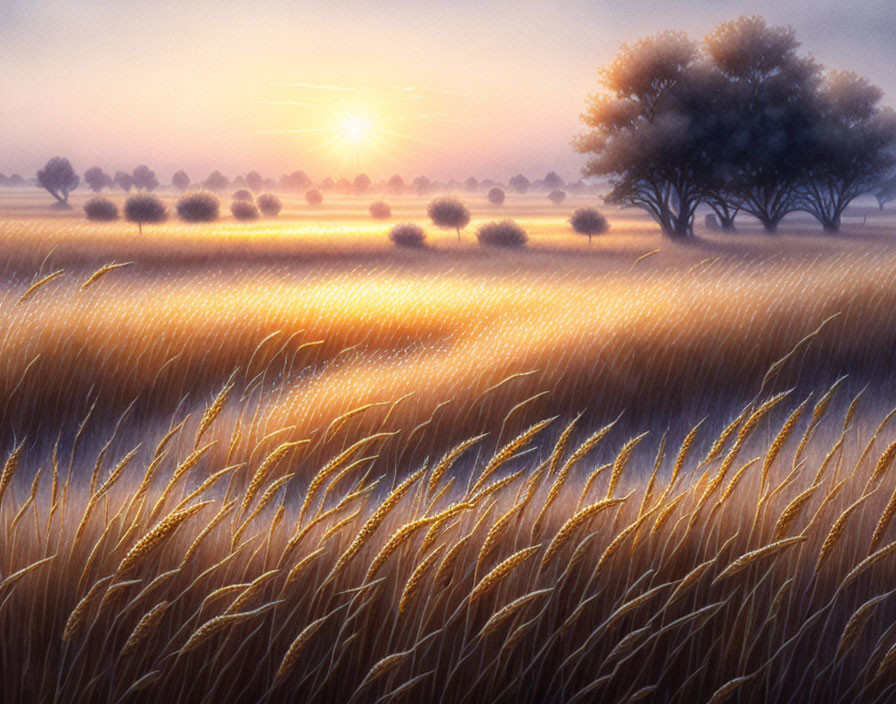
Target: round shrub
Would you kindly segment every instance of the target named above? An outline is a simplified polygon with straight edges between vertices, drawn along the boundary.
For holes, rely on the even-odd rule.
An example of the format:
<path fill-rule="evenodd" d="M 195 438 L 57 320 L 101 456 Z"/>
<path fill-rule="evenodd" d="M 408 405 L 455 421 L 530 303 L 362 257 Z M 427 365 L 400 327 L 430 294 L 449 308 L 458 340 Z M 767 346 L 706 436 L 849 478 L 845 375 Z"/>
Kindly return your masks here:
<path fill-rule="evenodd" d="M 369 214 L 375 219 L 386 219 L 391 217 L 391 208 L 389 204 L 383 201 L 374 201 L 369 207 Z"/>
<path fill-rule="evenodd" d="M 306 201 L 310 204 L 315 206 L 320 205 L 323 201 L 323 197 L 322 192 L 316 189 L 313 189 L 306 192 L 305 197 Z"/>
<path fill-rule="evenodd" d="M 477 237 L 480 243 L 484 245 L 504 247 L 519 247 L 524 245 L 528 238 L 526 231 L 515 221 L 507 219 L 507 220 L 489 222 L 480 226 L 477 232 Z"/>
<path fill-rule="evenodd" d="M 393 243 L 398 246 L 405 247 L 422 247 L 425 239 L 425 231 L 418 225 L 411 223 L 402 223 L 394 226 L 391 230 L 389 236 Z"/>
<path fill-rule="evenodd" d="M 257 206 L 262 213 L 269 216 L 276 216 L 282 211 L 282 204 L 280 200 L 276 195 L 269 193 L 265 193 L 258 197 L 257 202 Z"/>
<path fill-rule="evenodd" d="M 570 219 L 570 223 L 575 232 L 583 235 L 587 235 L 590 243 L 593 235 L 601 234 L 605 232 L 609 229 L 609 225 L 606 219 L 598 210 L 588 207 L 576 209 Z"/>
<path fill-rule="evenodd" d="M 496 205 L 500 205 L 504 203 L 505 199 L 505 192 L 501 188 L 495 187 L 490 189 L 488 193 L 488 199 L 492 204 Z"/>
<path fill-rule="evenodd" d="M 549 200 L 554 203 L 558 204 L 564 201 L 567 195 L 565 191 L 559 189 L 551 191 L 548 195 Z"/>
<path fill-rule="evenodd" d="M 88 220 L 97 221 L 113 221 L 117 219 L 119 214 L 117 206 L 110 200 L 102 197 L 96 197 L 87 201 L 83 206 Z"/>
<path fill-rule="evenodd" d="M 234 201 L 231 206 L 231 211 L 234 217 L 240 220 L 256 220 L 259 216 L 259 210 L 253 202 L 241 201 Z"/>
<path fill-rule="evenodd" d="M 142 236 L 142 225 L 145 223 L 155 223 L 164 222 L 167 218 L 167 210 L 164 204 L 157 196 L 146 194 L 130 196 L 125 203 L 124 213 L 127 220 L 138 224 L 139 232 Z"/>
<path fill-rule="evenodd" d="M 188 194 L 180 198 L 177 204 L 177 209 L 178 215 L 184 222 L 210 222 L 214 221 L 218 218 L 220 205 L 218 198 L 214 194 L 201 192 Z"/>
<path fill-rule="evenodd" d="M 254 197 L 251 191 L 247 189 L 239 189 L 233 193 L 232 198 L 235 201 L 241 201 L 250 202 L 254 201 Z"/>
<path fill-rule="evenodd" d="M 470 213 L 466 206 L 458 199 L 450 196 L 443 196 L 432 201 L 429 205 L 427 211 L 433 223 L 442 228 L 456 228 L 458 240 L 460 239 L 460 230 L 468 224 L 470 220 Z"/>

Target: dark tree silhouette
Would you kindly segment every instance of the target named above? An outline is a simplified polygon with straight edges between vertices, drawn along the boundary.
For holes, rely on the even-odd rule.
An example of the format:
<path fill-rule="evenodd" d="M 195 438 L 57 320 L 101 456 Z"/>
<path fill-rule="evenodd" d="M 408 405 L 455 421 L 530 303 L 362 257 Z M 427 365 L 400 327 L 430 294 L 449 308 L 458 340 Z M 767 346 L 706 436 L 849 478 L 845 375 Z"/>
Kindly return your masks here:
<path fill-rule="evenodd" d="M 435 225 L 444 228 L 452 228 L 456 229 L 458 241 L 460 239 L 460 230 L 468 224 L 470 220 L 470 213 L 466 206 L 458 199 L 450 196 L 443 196 L 432 201 L 427 208 L 427 213 Z"/>
<path fill-rule="evenodd" d="M 236 201 L 245 201 L 250 202 L 254 201 L 254 197 L 251 191 L 245 189 L 241 189 L 236 191 L 232 194 L 232 199 Z"/>
<path fill-rule="evenodd" d="M 215 169 L 203 183 L 204 187 L 212 191 L 220 193 L 226 190 L 230 184 L 229 180 L 219 171 Z"/>
<path fill-rule="evenodd" d="M 480 185 L 477 179 L 473 177 L 468 177 L 464 182 L 464 188 L 467 192 L 474 193 L 479 190 Z"/>
<path fill-rule="evenodd" d="M 94 166 L 85 171 L 84 176 L 84 180 L 95 193 L 99 193 L 103 188 L 113 186 L 112 178 L 102 169 L 98 166 Z"/>
<path fill-rule="evenodd" d="M 404 179 L 396 173 L 389 178 L 386 184 L 386 190 L 393 195 L 401 195 L 404 191 L 406 187 Z"/>
<path fill-rule="evenodd" d="M 275 194 L 269 193 L 264 193 L 257 198 L 257 205 L 262 214 L 270 216 L 276 216 L 282 211 L 282 202 Z"/>
<path fill-rule="evenodd" d="M 186 222 L 211 222 L 217 220 L 219 215 L 220 205 L 219 199 L 212 193 L 201 192 L 186 194 L 179 199 L 176 207 L 179 218 Z"/>
<path fill-rule="evenodd" d="M 123 171 L 117 171 L 114 177 L 114 184 L 127 193 L 133 188 L 133 179 L 130 173 Z"/>
<path fill-rule="evenodd" d="M 496 205 L 500 205 L 504 203 L 506 197 L 504 192 L 501 188 L 497 187 L 492 187 L 489 191 L 487 195 L 488 199 L 492 204 Z"/>
<path fill-rule="evenodd" d="M 565 184 L 562 178 L 554 171 L 551 171 L 544 177 L 543 182 L 546 189 L 559 190 L 564 188 Z"/>
<path fill-rule="evenodd" d="M 878 202 L 880 211 L 884 210 L 885 205 L 896 198 L 896 174 L 892 174 L 880 181 L 873 190 L 873 194 Z"/>
<path fill-rule="evenodd" d="M 520 247 L 524 245 L 528 238 L 526 231 L 515 221 L 508 219 L 506 220 L 489 222 L 480 226 L 477 231 L 477 238 L 480 244 L 489 246 L 508 247 Z"/>
<path fill-rule="evenodd" d="M 352 189 L 354 193 L 359 194 L 365 193 L 371 185 L 371 179 L 366 174 L 362 173 L 355 177 L 352 183 Z"/>
<path fill-rule="evenodd" d="M 550 192 L 548 195 L 549 200 L 556 204 L 562 203 L 565 199 L 567 195 L 565 191 L 557 189 Z"/>
<path fill-rule="evenodd" d="M 600 212 L 593 208 L 587 207 L 583 207 L 574 211 L 570 219 L 570 223 L 574 231 L 579 234 L 586 235 L 590 246 L 593 236 L 604 233 L 609 229 L 609 225 L 606 219 Z"/>
<path fill-rule="evenodd" d="M 418 225 L 411 223 L 396 224 L 390 231 L 389 237 L 396 246 L 405 247 L 422 247 L 425 240 L 425 231 Z"/>
<path fill-rule="evenodd" d="M 182 170 L 178 170 L 172 177 L 172 184 L 179 192 L 185 192 L 189 187 L 191 182 L 187 173 Z"/>
<path fill-rule="evenodd" d="M 878 106 L 884 92 L 852 72 L 831 72 L 826 76 L 811 134 L 811 146 L 804 155 L 805 171 L 796 188 L 798 207 L 814 216 L 828 233 L 839 231 L 843 212 L 856 197 L 869 192 L 889 173 L 896 162 L 890 149 L 896 140 L 896 113 Z"/>
<path fill-rule="evenodd" d="M 412 184 L 415 191 L 418 195 L 426 195 L 432 191 L 432 182 L 425 176 L 419 176 L 414 179 Z"/>
<path fill-rule="evenodd" d="M 115 221 L 118 217 L 118 207 L 110 200 L 103 197 L 94 197 L 87 201 L 83 206 L 87 219 L 93 221 Z"/>
<path fill-rule="evenodd" d="M 306 189 L 313 183 L 304 171 L 298 170 L 286 175 L 282 176 L 280 180 L 280 188 L 286 192 L 299 193 Z"/>
<path fill-rule="evenodd" d="M 37 174 L 38 183 L 49 192 L 57 201 L 57 206 L 68 208 L 68 194 L 77 187 L 80 181 L 69 160 L 61 157 L 53 157 Z"/>
<path fill-rule="evenodd" d="M 819 68 L 811 59 L 797 55 L 799 44 L 791 27 L 769 27 L 764 19 L 756 15 L 722 23 L 704 39 L 705 50 L 714 67 L 727 81 L 722 109 L 737 116 L 728 150 L 722 161 L 735 174 L 731 179 L 729 201 L 760 220 L 767 232 L 775 233 L 782 219 L 798 207 L 796 188 L 805 166 L 813 120 L 814 97 L 819 81 Z M 722 226 L 726 226 L 726 214 L 717 210 Z"/>
<path fill-rule="evenodd" d="M 508 184 L 513 191 L 524 195 L 529 189 L 531 184 L 528 178 L 521 174 L 517 174 L 509 180 Z"/>
<path fill-rule="evenodd" d="M 259 212 L 254 202 L 246 201 L 234 201 L 231 206 L 231 212 L 236 219 L 245 221 L 256 220 L 259 216 Z"/>
<path fill-rule="evenodd" d="M 391 208 L 388 203 L 379 200 L 372 203 L 369 207 L 369 212 L 372 218 L 377 219 L 386 219 L 391 217 Z"/>
<path fill-rule="evenodd" d="M 157 196 L 146 194 L 141 194 L 128 197 L 126 202 L 124 212 L 127 220 L 138 224 L 138 232 L 142 237 L 142 227 L 144 223 L 158 223 L 167 220 L 167 210 L 164 204 Z"/>
<path fill-rule="evenodd" d="M 153 171 L 143 164 L 135 168 L 132 176 L 133 180 L 133 184 L 136 189 L 150 192 L 156 189 L 159 184 L 154 171 Z"/>
<path fill-rule="evenodd" d="M 699 184 L 693 156 L 696 139 L 692 122 L 682 108 L 685 94 L 694 94 L 687 78 L 697 58 L 697 46 L 682 33 L 665 32 L 622 47 L 614 61 L 601 72 L 601 82 L 606 92 L 593 95 L 583 119 L 591 131 L 579 137 L 574 144 L 579 152 L 593 155 L 583 171 L 588 176 L 610 176 L 612 188 L 608 202 L 645 208 L 658 223 L 665 234 L 678 239 L 688 237 L 692 231 L 693 214 L 699 200 Z"/>
<path fill-rule="evenodd" d="M 256 171 L 250 171 L 245 177 L 245 184 L 254 192 L 259 192 L 264 187 L 264 178 Z"/>
<path fill-rule="evenodd" d="M 306 200 L 310 205 L 315 206 L 320 205 L 323 201 L 323 196 L 320 190 L 313 189 L 306 192 L 305 197 Z"/>

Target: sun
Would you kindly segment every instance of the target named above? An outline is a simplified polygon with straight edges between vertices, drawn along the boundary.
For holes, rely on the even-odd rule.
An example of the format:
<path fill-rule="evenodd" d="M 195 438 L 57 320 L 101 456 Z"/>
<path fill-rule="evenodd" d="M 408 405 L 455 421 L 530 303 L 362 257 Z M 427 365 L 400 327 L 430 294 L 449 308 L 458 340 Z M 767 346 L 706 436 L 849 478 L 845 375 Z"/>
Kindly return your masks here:
<path fill-rule="evenodd" d="M 359 114 L 350 114 L 343 117 L 341 124 L 341 134 L 344 140 L 353 145 L 359 145 L 365 142 L 370 135 L 373 125 L 369 117 Z"/>

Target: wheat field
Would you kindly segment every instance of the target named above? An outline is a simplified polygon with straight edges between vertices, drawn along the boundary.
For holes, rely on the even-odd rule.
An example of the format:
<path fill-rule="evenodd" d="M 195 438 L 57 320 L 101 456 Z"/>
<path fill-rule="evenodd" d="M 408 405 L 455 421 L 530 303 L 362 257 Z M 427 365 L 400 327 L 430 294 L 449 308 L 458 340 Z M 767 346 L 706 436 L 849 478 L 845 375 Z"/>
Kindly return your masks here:
<path fill-rule="evenodd" d="M 251 225 L 152 225 L 140 238 L 129 224 L 91 225 L 72 214 L 47 217 L 29 197 L 3 200 L 0 306 L 0 632 L 3 638 L 0 692 L 8 702 L 724 702 L 887 702 L 896 696 L 896 608 L 891 590 L 896 570 L 896 426 L 892 388 L 896 262 L 888 213 L 835 238 L 808 235 L 797 224 L 780 237 L 704 235 L 695 246 L 670 245 L 628 211 L 612 214 L 613 231 L 590 246 L 563 226 L 566 212 L 531 199 L 504 211 L 526 225 L 532 241 L 520 252 L 483 251 L 471 236 L 428 229 L 430 246 L 421 252 L 399 252 L 351 199 L 311 214 L 289 202 L 283 218 Z M 419 198 L 395 203 L 397 218 L 424 221 Z"/>

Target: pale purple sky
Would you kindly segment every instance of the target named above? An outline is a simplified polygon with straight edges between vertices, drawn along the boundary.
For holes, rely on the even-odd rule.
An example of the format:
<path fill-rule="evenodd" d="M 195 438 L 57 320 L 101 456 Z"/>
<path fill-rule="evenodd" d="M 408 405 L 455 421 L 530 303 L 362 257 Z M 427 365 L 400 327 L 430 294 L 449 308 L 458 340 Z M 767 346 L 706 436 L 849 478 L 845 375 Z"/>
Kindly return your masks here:
<path fill-rule="evenodd" d="M 67 155 L 80 172 L 96 163 L 111 172 L 146 162 L 164 178 L 180 167 L 198 179 L 217 167 L 230 176 L 255 169 L 272 176 L 301 168 L 317 179 L 366 171 L 377 179 L 397 172 L 408 178 L 424 173 L 433 178 L 490 177 L 504 179 L 520 171 L 534 178 L 553 168 L 567 178 L 576 177 L 583 161 L 569 146 L 588 94 L 597 86 L 595 68 L 610 60 L 621 43 L 667 28 L 684 30 L 699 39 L 718 22 L 743 14 L 762 13 L 772 24 L 793 24 L 805 50 L 828 66 L 861 72 L 887 91 L 886 103 L 896 104 L 896 1 L 864 0 L 847 4 L 828 0 L 706 0 L 668 1 L 527 0 L 488 2 L 481 0 L 350 0 L 308 3 L 295 0 L 160 0 L 140 3 L 103 0 L 0 0 L 0 172 L 32 175 L 51 155 Z"/>

